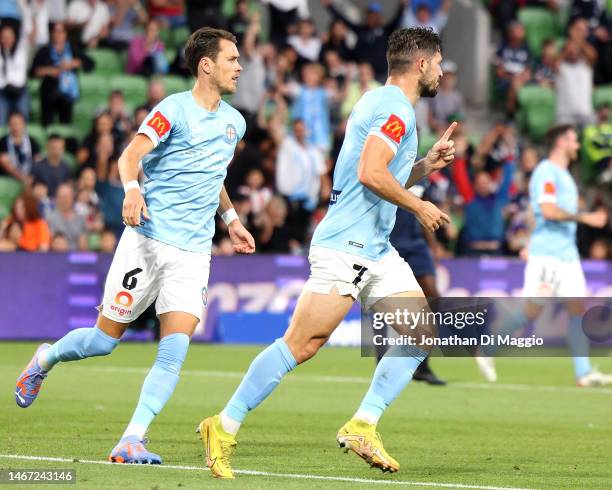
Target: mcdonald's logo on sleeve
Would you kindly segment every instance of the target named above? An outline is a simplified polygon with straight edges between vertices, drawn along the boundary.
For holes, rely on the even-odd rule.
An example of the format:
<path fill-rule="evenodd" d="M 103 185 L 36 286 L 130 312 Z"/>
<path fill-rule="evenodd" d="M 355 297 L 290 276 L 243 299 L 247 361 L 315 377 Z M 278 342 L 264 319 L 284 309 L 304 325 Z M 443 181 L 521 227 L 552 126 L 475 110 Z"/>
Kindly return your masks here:
<path fill-rule="evenodd" d="M 403 135 L 406 133 L 406 128 L 405 124 L 399 117 L 394 114 L 393 113 L 383 125 L 380 131 L 394 141 L 399 144 Z"/>
<path fill-rule="evenodd" d="M 544 183 L 544 194 L 551 195 L 555 196 L 556 192 L 555 186 L 553 182 L 548 181 Z"/>
<path fill-rule="evenodd" d="M 169 131 L 171 127 L 170 123 L 164 115 L 159 111 L 157 111 L 146 124 L 153 129 L 156 133 L 159 138 L 160 138 Z"/>

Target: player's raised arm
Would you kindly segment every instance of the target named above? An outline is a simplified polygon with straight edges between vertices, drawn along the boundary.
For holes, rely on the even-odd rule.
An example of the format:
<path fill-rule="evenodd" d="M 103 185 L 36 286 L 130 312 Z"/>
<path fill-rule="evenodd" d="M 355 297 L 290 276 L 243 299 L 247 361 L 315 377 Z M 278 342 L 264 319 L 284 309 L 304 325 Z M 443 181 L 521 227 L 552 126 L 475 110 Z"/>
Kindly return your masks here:
<path fill-rule="evenodd" d="M 125 192 L 125 196 L 123 204 L 122 213 L 123 220 L 126 225 L 131 227 L 140 226 L 141 220 L 141 212 L 144 219 L 149 219 L 147 208 L 138 183 L 139 163 L 145 155 L 152 151 L 154 147 L 153 143 L 149 137 L 142 134 L 137 134 L 122 153 L 118 161 L 118 165 L 120 176 Z"/>
<path fill-rule="evenodd" d="M 224 185 L 222 186 L 219 198 L 219 206 L 217 211 L 227 226 L 234 250 L 238 253 L 252 254 L 255 250 L 255 244 L 254 239 L 248 230 L 242 224 L 235 210 Z"/>
<path fill-rule="evenodd" d="M 402 186 L 389 170 L 388 166 L 395 155 L 387 142 L 377 135 L 370 135 L 365 142 L 361 155 L 358 170 L 358 177 L 361 184 L 362 184 L 381 198 L 414 213 L 423 226 L 428 230 L 437 230 L 444 222 L 449 223 L 451 219 L 430 202 L 421 200 Z"/>

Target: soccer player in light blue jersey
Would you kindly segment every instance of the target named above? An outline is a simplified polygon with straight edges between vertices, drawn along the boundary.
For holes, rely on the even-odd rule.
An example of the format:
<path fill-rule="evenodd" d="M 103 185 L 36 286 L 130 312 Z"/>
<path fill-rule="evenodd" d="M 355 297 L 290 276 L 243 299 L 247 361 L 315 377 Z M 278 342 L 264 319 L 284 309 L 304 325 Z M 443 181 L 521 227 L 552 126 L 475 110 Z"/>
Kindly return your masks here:
<path fill-rule="evenodd" d="M 235 436 L 247 413 L 259 405 L 274 389 L 287 373 L 316 354 L 358 299 L 364 308 L 382 312 L 395 311 L 396 305 L 389 298 L 415 298 L 425 308 L 426 302 L 420 287 L 407 263 L 401 258 L 389 242 L 398 205 L 412 212 L 428 230 L 435 230 L 450 219 L 431 203 L 422 200 L 407 190 L 425 176 L 448 165 L 454 158 L 454 142 L 449 139 L 457 123 L 454 123 L 428 153 L 426 158 L 415 163 L 417 140 L 414 106 L 418 98 L 435 96 L 442 75 L 440 38 L 432 31 L 423 28 L 400 29 L 390 36 L 387 51 L 389 75 L 386 85 L 365 93 L 354 108 L 347 124 L 345 138 L 336 165 L 328 213 L 315 231 L 310 252 L 311 274 L 300 297 L 287 332 L 256 357 L 237 390 L 221 414 L 203 420 L 199 427 L 206 451 L 206 461 L 214 477 L 233 478 L 230 456 L 236 443 Z M 397 472 L 400 464 L 387 454 L 376 431 L 376 425 L 382 413 L 410 381 L 414 371 L 431 350 L 420 343 L 391 350 L 377 366 L 371 386 L 356 414 L 336 435 L 340 446 L 353 451 L 368 463 L 385 471 Z M 417 325 L 415 338 L 436 336 L 435 326 Z"/>
<path fill-rule="evenodd" d="M 119 169 L 125 192 L 122 214 L 126 227 L 117 248 L 106 281 L 103 301 L 96 327 L 75 329 L 52 345 L 42 344 L 17 381 L 15 398 L 18 405 L 25 408 L 33 404 L 48 373 L 57 363 L 110 354 L 129 325 L 154 301 L 160 321 L 161 337 L 156 360 L 144 382 L 137 407 L 123 436 L 109 456 L 110 461 L 122 463 L 161 464 L 162 458 L 144 447 L 144 436 L 152 420 L 162 409 L 174 391 L 190 340 L 206 305 L 211 246 L 215 225 L 215 212 L 219 212 L 227 225 L 234 248 L 239 253 L 253 253 L 255 241 L 238 219 L 223 185 L 228 165 L 245 130 L 245 121 L 239 112 L 220 99 L 222 95 L 234 92 L 241 69 L 235 36 L 219 29 L 202 28 L 192 34 L 185 47 L 186 61 L 196 80 L 193 90 L 171 95 L 160 102 L 144 120 L 136 135 L 119 159 Z M 145 178 L 143 194 L 137 180 L 141 161 Z"/>
<path fill-rule="evenodd" d="M 535 298 L 556 297 L 569 298 L 565 301 L 569 317 L 567 332 L 567 342 L 572 354 L 577 386 L 599 386 L 612 384 L 612 375 L 601 373 L 592 367 L 588 356 L 589 341 L 582 329 L 582 316 L 584 312 L 584 301 L 579 299 L 587 295 L 586 283 L 576 243 L 577 222 L 591 227 L 602 228 L 607 224 L 608 216 L 604 211 L 580 213 L 578 207 L 578 189 L 568 167 L 577 157 L 580 146 L 576 130 L 570 125 L 560 125 L 551 128 L 546 135 L 549 148 L 548 157 L 539 163 L 532 174 L 529 186 L 530 205 L 535 216 L 535 225 L 530 238 L 527 263 L 524 274 L 523 297 L 528 298 L 524 311 L 505 317 L 499 327 L 498 335 L 511 335 L 539 316 L 544 304 Z M 479 367 L 489 382 L 497 379 L 492 358 L 484 358 L 485 364 Z"/>

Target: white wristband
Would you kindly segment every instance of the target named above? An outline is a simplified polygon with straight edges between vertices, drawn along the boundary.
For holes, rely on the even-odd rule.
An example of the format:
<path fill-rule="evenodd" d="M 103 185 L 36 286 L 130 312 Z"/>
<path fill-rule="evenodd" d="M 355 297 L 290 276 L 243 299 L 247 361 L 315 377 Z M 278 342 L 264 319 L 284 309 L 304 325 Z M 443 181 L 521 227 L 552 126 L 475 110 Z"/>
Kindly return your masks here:
<path fill-rule="evenodd" d="M 131 180 L 124 185 L 124 191 L 126 194 L 129 190 L 133 189 L 137 189 L 140 190 L 140 185 L 138 181 L 136 180 Z"/>
<path fill-rule="evenodd" d="M 230 208 L 221 215 L 221 217 L 225 224 L 228 225 L 235 220 L 239 218 L 234 208 Z"/>

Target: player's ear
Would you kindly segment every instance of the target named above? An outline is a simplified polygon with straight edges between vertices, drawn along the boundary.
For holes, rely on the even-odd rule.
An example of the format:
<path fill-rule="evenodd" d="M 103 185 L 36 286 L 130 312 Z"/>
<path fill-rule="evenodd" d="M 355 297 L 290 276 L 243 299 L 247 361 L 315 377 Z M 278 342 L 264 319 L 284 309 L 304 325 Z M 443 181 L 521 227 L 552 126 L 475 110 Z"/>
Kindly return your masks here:
<path fill-rule="evenodd" d="M 200 61 L 199 65 L 199 69 L 206 75 L 210 75 L 211 71 L 212 71 L 211 62 L 210 58 L 206 57 L 203 57 Z"/>

